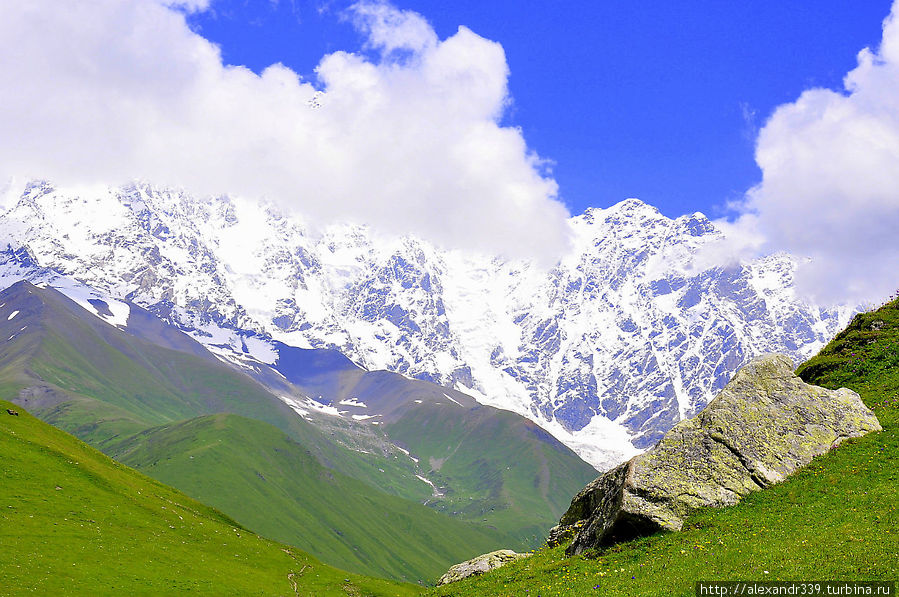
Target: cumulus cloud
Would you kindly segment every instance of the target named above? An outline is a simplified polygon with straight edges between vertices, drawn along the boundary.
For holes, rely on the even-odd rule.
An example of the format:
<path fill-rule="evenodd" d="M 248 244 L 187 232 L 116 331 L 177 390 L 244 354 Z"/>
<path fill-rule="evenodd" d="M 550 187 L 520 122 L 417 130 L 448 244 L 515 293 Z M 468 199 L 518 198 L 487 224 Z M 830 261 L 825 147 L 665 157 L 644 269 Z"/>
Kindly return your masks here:
<path fill-rule="evenodd" d="M 348 15 L 358 29 L 368 36 L 367 47 L 379 49 L 386 54 L 401 50 L 420 52 L 434 48 L 438 42 L 436 34 L 427 21 L 420 14 L 406 10 L 398 10 L 391 5 L 380 2 L 361 2 L 351 5 Z"/>
<path fill-rule="evenodd" d="M 464 28 L 442 41 L 422 16 L 379 1 L 364 0 L 351 7 L 348 18 L 367 36 L 366 47 L 380 51 L 380 59 L 342 51 L 323 56 L 316 70 L 317 81 L 307 81 L 278 63 L 258 75 L 244 68 L 224 65 L 218 48 L 188 28 L 183 13 L 209 8 L 209 0 L 33 0 L 5 3 L 0 11 L 0 107 L 0 177 L 38 177 L 64 184 L 120 183 L 137 178 L 202 194 L 229 193 L 270 199 L 318 220 L 350 219 L 396 233 L 412 232 L 445 245 L 553 260 L 566 248 L 566 210 L 557 199 L 557 184 L 543 172 L 543 162 L 527 145 L 520 130 L 499 124 L 508 103 L 508 68 L 502 47 Z"/>
<path fill-rule="evenodd" d="M 748 192 L 737 226 L 743 228 L 743 237 L 764 238 L 764 249 L 783 249 L 811 259 L 797 269 L 797 288 L 811 298 L 825 302 L 853 303 L 882 300 L 899 287 L 899 106 L 899 1 L 883 23 L 883 38 L 878 50 L 864 49 L 858 55 L 858 66 L 846 75 L 843 90 L 809 89 L 793 103 L 779 106 L 758 134 L 755 158 L 763 173 L 762 182 Z"/>

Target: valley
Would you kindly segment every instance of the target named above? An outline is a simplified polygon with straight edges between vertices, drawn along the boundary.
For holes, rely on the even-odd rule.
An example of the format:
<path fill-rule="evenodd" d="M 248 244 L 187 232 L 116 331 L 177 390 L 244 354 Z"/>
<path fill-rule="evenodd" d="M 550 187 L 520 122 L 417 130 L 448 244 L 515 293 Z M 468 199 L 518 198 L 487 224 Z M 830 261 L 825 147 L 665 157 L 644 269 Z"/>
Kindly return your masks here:
<path fill-rule="evenodd" d="M 15 408 L 20 415 L 0 417 L 0 449 L 3 455 L 0 520 L 0 566 L 5 594 L 159 595 L 186 592 L 215 595 L 267 592 L 286 595 L 333 595 L 362 594 L 390 596 L 418 595 L 419 587 L 351 574 L 326 565 L 304 552 L 259 537 L 226 515 L 112 460 L 69 435 L 37 419 L 8 401 L 0 401 L 2 409 Z"/>
<path fill-rule="evenodd" d="M 55 289 L 19 282 L 0 293 L 0 327 L 11 336 L 0 354 L 0 384 L 23 407 L 118 459 L 215 507 L 264 536 L 304 548 L 330 564 L 368 574 L 425 583 L 454 562 L 508 544 L 524 550 L 539 546 L 551 521 L 564 509 L 564 496 L 593 477 L 596 471 L 563 445 L 522 417 L 481 405 L 457 392 L 393 374 L 368 373 L 353 365 L 348 369 L 357 380 L 336 385 L 383 411 L 381 426 L 333 422 L 334 416 L 303 416 L 275 391 L 220 360 L 190 338 L 133 305 L 127 319 L 115 326 Z M 291 379 L 325 392 L 321 377 L 335 379 L 321 352 L 293 353 Z M 351 402 L 357 408 L 369 408 L 363 401 L 335 395 L 333 402 Z M 510 454 L 529 456 L 515 461 Z"/>

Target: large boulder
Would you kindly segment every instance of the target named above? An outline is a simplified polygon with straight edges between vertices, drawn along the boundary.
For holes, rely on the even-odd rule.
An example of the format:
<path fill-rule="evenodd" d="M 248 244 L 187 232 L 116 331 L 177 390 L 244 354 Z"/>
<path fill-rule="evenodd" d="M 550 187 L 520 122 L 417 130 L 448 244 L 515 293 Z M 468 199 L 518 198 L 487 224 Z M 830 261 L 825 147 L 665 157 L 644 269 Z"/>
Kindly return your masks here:
<path fill-rule="evenodd" d="M 529 556 L 531 554 L 522 554 L 509 550 L 499 550 L 485 554 L 453 566 L 439 580 L 437 584 L 438 586 L 461 580 L 470 576 L 480 575 L 492 570 L 500 567 L 512 561 Z"/>
<path fill-rule="evenodd" d="M 655 447 L 595 479 L 574 498 L 570 507 L 550 533 L 550 544 L 557 544 L 574 536 L 566 552 L 574 554 L 663 530 L 679 531 L 687 514 L 701 507 L 733 505 L 746 495 L 780 481 L 846 439 L 881 430 L 880 423 L 855 392 L 844 388 L 834 391 L 805 383 L 793 373 L 792 361 L 783 355 L 766 355 L 748 363 L 701 413 L 674 426 Z"/>

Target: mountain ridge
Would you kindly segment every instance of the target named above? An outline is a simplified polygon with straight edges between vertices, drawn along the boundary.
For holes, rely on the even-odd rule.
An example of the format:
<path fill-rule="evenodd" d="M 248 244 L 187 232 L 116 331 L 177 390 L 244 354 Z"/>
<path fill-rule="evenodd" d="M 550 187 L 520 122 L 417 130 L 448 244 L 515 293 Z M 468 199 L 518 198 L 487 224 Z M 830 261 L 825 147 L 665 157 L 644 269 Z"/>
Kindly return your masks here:
<path fill-rule="evenodd" d="M 765 352 L 784 352 L 801 361 L 833 335 L 851 311 L 800 302 L 793 291 L 794 258 L 781 254 L 723 267 L 700 267 L 699 253 L 723 235 L 702 213 L 670 219 L 638 200 L 629 199 L 606 209 L 592 209 L 569 220 L 575 248 L 548 272 L 528 263 L 441 249 L 416 238 L 386 239 L 363 227 L 343 224 L 316 231 L 295 217 L 237 198 L 193 198 L 184 193 L 141 184 L 87 191 L 34 182 L 0 218 L 0 231 L 9 241 L 8 264 L 21 260 L 23 247 L 31 263 L 64 273 L 103 291 L 136 302 L 194 337 L 220 356 L 251 367 L 257 361 L 277 366 L 276 341 L 294 347 L 336 349 L 369 370 L 383 369 L 453 387 L 485 403 L 528 416 L 599 468 L 606 468 L 656 441 L 673 423 L 701 408 L 747 358 Z"/>

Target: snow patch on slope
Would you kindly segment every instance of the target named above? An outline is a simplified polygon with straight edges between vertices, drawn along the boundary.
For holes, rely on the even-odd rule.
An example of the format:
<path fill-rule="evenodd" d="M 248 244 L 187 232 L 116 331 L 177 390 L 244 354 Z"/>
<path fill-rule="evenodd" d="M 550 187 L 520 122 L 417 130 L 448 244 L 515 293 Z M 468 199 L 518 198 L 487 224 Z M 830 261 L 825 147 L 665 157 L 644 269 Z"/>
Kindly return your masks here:
<path fill-rule="evenodd" d="M 437 488 L 435 484 L 428 479 L 420 475 L 416 474 L 415 476 L 420 480 L 428 485 L 432 488 L 433 496 L 434 498 L 444 497 L 444 493 Z"/>
<path fill-rule="evenodd" d="M 299 399 L 292 397 L 279 394 L 279 398 L 299 415 L 306 417 L 312 412 L 316 412 L 322 414 L 340 417 L 344 411 L 339 411 L 332 406 L 323 404 L 309 398 Z"/>
<path fill-rule="evenodd" d="M 577 453 L 584 460 L 600 471 L 606 471 L 644 451 L 634 448 L 625 429 L 598 414 L 592 418 L 589 424 L 575 434 L 566 429 L 562 424 L 555 420 L 548 422 L 541 422 L 540 426 Z"/>
<path fill-rule="evenodd" d="M 227 362 L 233 363 L 245 368 L 249 366 L 252 361 L 272 365 L 278 360 L 278 353 L 273 343 L 266 339 L 250 335 L 246 332 L 224 327 L 213 322 L 199 325 L 192 329 L 188 329 L 184 331 L 195 340 L 203 344 L 214 354 Z"/>
<path fill-rule="evenodd" d="M 461 403 L 454 399 L 452 397 L 445 393 L 443 393 L 444 396 L 451 401 L 456 404 L 460 406 L 464 406 Z"/>
<path fill-rule="evenodd" d="M 352 398 L 342 400 L 338 403 L 341 405 L 362 408 L 367 408 L 367 405 L 354 397 L 350 397 Z"/>
<path fill-rule="evenodd" d="M 110 324 L 115 326 L 126 327 L 131 310 L 130 306 L 122 301 L 108 296 L 79 283 L 63 278 L 59 278 L 47 285 L 57 290 L 80 305 L 84 309 Z"/>

